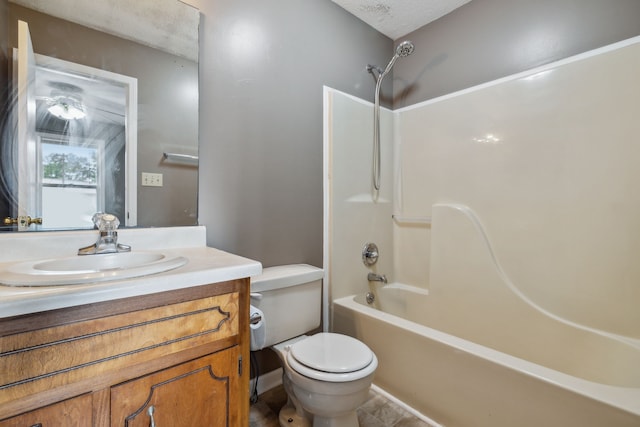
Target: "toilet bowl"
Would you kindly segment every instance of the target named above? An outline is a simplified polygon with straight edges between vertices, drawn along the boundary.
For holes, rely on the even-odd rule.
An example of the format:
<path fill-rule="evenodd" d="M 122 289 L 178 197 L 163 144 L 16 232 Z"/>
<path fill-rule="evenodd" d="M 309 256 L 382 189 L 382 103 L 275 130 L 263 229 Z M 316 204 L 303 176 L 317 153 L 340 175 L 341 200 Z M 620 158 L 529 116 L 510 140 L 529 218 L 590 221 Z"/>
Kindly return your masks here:
<path fill-rule="evenodd" d="M 344 335 L 329 333 L 319 333 L 310 337 L 304 336 L 272 346 L 282 361 L 284 374 L 285 390 L 294 395 L 296 401 L 312 419 L 314 427 L 351 427 L 358 426 L 356 409 L 368 399 L 368 394 L 378 362 L 374 353 L 360 341 Z"/>
<path fill-rule="evenodd" d="M 288 404 L 280 411 L 280 426 L 303 427 L 358 427 L 356 409 L 366 401 L 378 362 L 374 353 L 363 343 L 349 336 L 326 332 L 304 335 L 309 331 L 317 328 L 320 324 L 320 311 L 322 270 L 307 264 L 265 268 L 262 275 L 251 279 L 252 302 L 264 313 L 266 336 L 264 347 L 270 346 L 280 358 L 283 368 L 283 384 L 289 398 Z"/>

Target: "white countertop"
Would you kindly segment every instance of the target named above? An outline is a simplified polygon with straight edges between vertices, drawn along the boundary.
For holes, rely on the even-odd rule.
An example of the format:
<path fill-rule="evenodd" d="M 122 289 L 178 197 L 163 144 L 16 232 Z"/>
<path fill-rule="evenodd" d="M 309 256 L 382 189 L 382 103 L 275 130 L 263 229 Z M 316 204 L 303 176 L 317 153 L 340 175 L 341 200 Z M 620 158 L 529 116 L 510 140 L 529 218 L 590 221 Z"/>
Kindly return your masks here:
<path fill-rule="evenodd" d="M 143 295 L 254 276 L 262 272 L 261 263 L 206 246 L 206 231 L 203 226 L 119 230 L 119 242 L 132 246 L 132 250 L 157 250 L 169 256 L 183 256 L 189 260 L 186 265 L 166 272 L 130 279 L 87 284 L 52 286 L 24 287 L 0 285 L 0 318 Z M 95 242 L 98 231 L 71 231 L 65 232 L 10 233 L 0 235 L 0 271 L 13 263 L 28 260 L 76 255 L 78 248 Z"/>

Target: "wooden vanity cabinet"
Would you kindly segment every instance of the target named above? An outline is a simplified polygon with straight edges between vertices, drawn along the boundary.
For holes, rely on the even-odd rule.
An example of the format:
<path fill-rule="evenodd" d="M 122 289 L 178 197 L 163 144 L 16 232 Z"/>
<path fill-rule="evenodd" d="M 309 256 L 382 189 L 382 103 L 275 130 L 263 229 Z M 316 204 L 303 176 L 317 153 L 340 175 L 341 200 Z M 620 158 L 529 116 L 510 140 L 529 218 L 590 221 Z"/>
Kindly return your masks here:
<path fill-rule="evenodd" d="M 17 426 L 93 426 L 97 427 L 118 426 L 218 426 L 232 427 L 248 425 L 249 355 L 249 278 L 220 283 L 22 316 L 0 320 L 0 427 Z"/>

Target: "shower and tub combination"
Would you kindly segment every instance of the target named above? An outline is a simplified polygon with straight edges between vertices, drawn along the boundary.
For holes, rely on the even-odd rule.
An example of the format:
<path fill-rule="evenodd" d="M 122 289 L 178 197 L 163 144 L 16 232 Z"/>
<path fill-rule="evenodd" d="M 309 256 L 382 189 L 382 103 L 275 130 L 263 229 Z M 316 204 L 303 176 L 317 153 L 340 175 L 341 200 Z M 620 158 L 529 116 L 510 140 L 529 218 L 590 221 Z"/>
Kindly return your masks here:
<path fill-rule="evenodd" d="M 640 37 L 626 41 L 553 64 L 396 111 L 381 109 L 381 184 L 377 195 L 371 188 L 371 158 L 359 158 L 371 144 L 371 129 L 356 125 L 370 120 L 372 104 L 331 89 L 325 88 L 326 266 L 332 312 L 327 314 L 333 331 L 352 335 L 367 344 L 380 360 L 373 384 L 418 411 L 433 425 L 460 426 L 640 426 L 640 277 L 633 255 L 638 252 L 636 235 L 640 234 L 640 199 L 626 189 L 640 178 L 633 161 L 640 154 L 632 142 L 639 129 L 633 118 L 639 114 L 637 72 L 640 67 Z M 367 242 L 376 242 L 377 263 L 363 267 L 363 246 Z M 602 77 L 613 83 L 602 89 Z"/>

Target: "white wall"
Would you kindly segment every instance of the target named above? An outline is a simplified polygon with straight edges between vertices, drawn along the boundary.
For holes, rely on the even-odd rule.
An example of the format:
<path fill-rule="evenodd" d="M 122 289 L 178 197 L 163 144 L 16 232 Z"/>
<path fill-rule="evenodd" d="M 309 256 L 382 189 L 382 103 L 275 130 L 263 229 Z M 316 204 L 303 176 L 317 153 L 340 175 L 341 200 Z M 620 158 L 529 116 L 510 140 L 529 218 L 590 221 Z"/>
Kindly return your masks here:
<path fill-rule="evenodd" d="M 399 111 L 400 119 L 403 210 L 407 215 L 431 215 L 431 205 L 443 202 L 463 203 L 475 211 L 486 229 L 500 263 L 517 288 L 535 303 L 555 314 L 577 323 L 620 334 L 640 337 L 640 311 L 636 308 L 640 297 L 640 265 L 635 258 L 640 251 L 640 197 L 634 189 L 640 179 L 637 164 L 640 153 L 639 135 L 640 93 L 636 72 L 640 67 L 640 42 L 632 46 L 576 61 L 538 73 L 442 98 Z M 415 251 L 415 242 L 409 237 L 395 240 L 397 256 Z M 428 257 L 402 268 L 421 273 Z"/>
<path fill-rule="evenodd" d="M 381 108 L 381 184 L 379 193 L 373 190 L 372 179 L 373 132 L 373 105 L 338 91 L 325 88 L 325 106 L 327 110 L 325 128 L 325 148 L 328 169 L 325 173 L 325 189 L 328 193 L 329 210 L 324 225 L 330 229 L 324 241 L 328 247 L 325 265 L 329 274 L 330 300 L 351 294 L 366 292 L 370 286 L 381 286 L 380 282 L 368 284 L 367 277 L 368 271 L 387 275 L 392 281 L 393 253 L 391 227 L 393 184 L 393 138 L 392 113 L 388 110 Z M 362 250 L 366 242 L 373 242 L 378 245 L 380 252 L 378 263 L 368 268 L 362 263 Z"/>
<path fill-rule="evenodd" d="M 478 260 L 470 259 L 463 239 L 458 247 L 447 244 L 447 236 L 436 229 L 439 224 L 402 224 L 389 218 L 392 212 L 411 218 L 431 218 L 433 204 L 452 203 L 468 206 L 478 216 L 496 256 L 509 281 L 524 298 L 552 314 L 584 326 L 640 339 L 640 311 L 636 310 L 640 295 L 640 265 L 635 258 L 640 251 L 640 195 L 634 190 L 640 178 L 636 164 L 640 154 L 640 110 L 637 71 L 640 67 L 640 38 L 604 49 L 396 111 L 395 131 L 396 179 L 392 191 L 384 194 L 394 204 L 374 204 L 366 196 L 370 179 L 367 175 L 368 160 L 361 155 L 368 148 L 367 104 L 333 94 L 331 154 L 331 275 L 332 297 L 365 292 L 365 269 L 358 261 L 357 246 L 374 233 L 382 241 L 381 253 L 392 252 L 393 271 L 384 263 L 384 272 L 397 281 L 427 289 L 437 298 L 448 294 L 447 278 L 456 276 L 456 291 L 460 297 L 494 287 L 497 275 L 477 276 L 467 273 Z M 448 259 L 460 258 L 448 267 L 432 260 L 441 259 L 444 250 Z M 389 164 L 392 154 L 388 147 L 382 158 Z M 495 310 L 500 310 L 502 300 L 490 301 Z M 440 232 L 437 244 L 430 240 L 435 230 Z M 352 203 L 359 193 L 364 204 Z"/>

